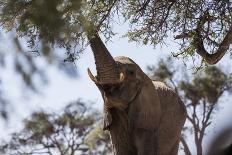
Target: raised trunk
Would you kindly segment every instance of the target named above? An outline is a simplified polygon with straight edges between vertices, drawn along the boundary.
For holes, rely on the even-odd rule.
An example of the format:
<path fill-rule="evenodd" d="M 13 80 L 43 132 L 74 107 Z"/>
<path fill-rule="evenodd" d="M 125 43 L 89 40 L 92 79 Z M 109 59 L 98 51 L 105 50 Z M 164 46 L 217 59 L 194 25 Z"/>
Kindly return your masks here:
<path fill-rule="evenodd" d="M 92 37 L 88 37 L 90 45 L 94 55 L 97 72 L 97 81 L 107 84 L 117 83 L 119 80 L 119 73 L 116 62 L 114 60 L 105 46 L 98 34 L 94 34 Z"/>

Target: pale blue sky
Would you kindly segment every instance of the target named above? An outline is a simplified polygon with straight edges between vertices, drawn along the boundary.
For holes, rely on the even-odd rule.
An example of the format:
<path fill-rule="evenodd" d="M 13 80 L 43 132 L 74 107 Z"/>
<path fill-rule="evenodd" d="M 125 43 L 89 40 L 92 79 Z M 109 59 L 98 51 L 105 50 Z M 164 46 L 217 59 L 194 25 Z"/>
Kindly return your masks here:
<path fill-rule="evenodd" d="M 92 101 L 97 103 L 94 106 L 101 110 L 103 105 L 101 96 L 97 88 L 87 75 L 87 71 L 88 66 L 95 74 L 95 68 L 93 56 L 90 48 L 87 48 L 85 52 L 80 55 L 80 59 L 76 63 L 80 77 L 75 79 L 68 77 L 60 71 L 54 66 L 48 66 L 41 58 L 37 58 L 38 63 L 46 68 L 49 81 L 49 85 L 39 85 L 40 94 L 34 94 L 26 91 L 22 92 L 20 85 L 20 79 L 17 77 L 12 69 L 11 58 L 12 55 L 8 57 L 9 65 L 7 69 L 1 71 L 4 88 L 6 95 L 12 101 L 13 107 L 10 121 L 8 124 L 0 123 L 0 137 L 6 137 L 6 134 L 21 128 L 21 120 L 29 115 L 32 110 L 44 109 L 51 111 L 60 111 L 66 104 L 79 98 L 83 99 L 85 101 Z M 151 46 L 140 46 L 133 43 L 128 43 L 127 38 L 122 38 L 118 35 L 113 38 L 112 42 L 108 42 L 107 46 L 112 55 L 115 56 L 123 55 L 131 58 L 146 72 L 147 65 L 152 65 L 158 62 L 161 57 L 164 58 L 171 52 L 179 51 L 178 49 L 171 41 L 168 46 L 169 47 L 163 46 L 162 50 L 159 46 L 155 49 Z M 221 105 L 221 109 L 216 116 L 210 128 L 210 136 L 216 132 L 224 125 L 231 125 L 232 116 L 231 111 L 232 108 L 230 103 L 232 99 L 231 96 L 228 96 L 222 100 L 226 101 Z M 228 68 L 225 69 L 231 73 L 232 73 L 231 65 L 228 61 L 232 62 L 227 55 L 221 62 L 226 61 L 226 63 L 220 63 Z M 5 39 L 4 45 L 0 45 L 1 51 L 5 51 L 13 48 L 11 46 Z M 117 32 L 121 32 L 125 31 L 124 27 L 116 27 Z M 210 142 L 210 138 L 206 138 L 206 143 Z M 181 63 L 181 60 L 175 60 Z M 224 64 L 229 64 L 228 66 Z M 29 95 L 22 95 L 27 94 Z"/>

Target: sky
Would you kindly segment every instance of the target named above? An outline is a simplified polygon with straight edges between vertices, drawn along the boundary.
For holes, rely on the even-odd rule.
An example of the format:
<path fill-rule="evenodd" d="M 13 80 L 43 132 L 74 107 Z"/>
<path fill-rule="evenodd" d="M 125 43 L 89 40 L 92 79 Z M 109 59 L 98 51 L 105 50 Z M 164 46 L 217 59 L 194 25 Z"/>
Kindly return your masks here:
<path fill-rule="evenodd" d="M 69 77 L 59 70 L 54 66 L 50 66 L 40 57 L 36 58 L 37 63 L 39 63 L 42 68 L 46 68 L 46 73 L 48 77 L 48 85 L 42 85 L 38 84 L 39 90 L 38 95 L 29 91 L 23 91 L 19 77 L 16 76 L 13 70 L 12 59 L 12 53 L 7 57 L 8 67 L 1 71 L 2 77 L 2 83 L 4 83 L 4 87 L 3 87 L 7 97 L 12 101 L 12 106 L 9 108 L 12 114 L 9 122 L 0 122 L 0 137 L 9 137 L 9 133 L 19 130 L 22 126 L 22 120 L 28 117 L 31 112 L 37 110 L 41 110 L 41 109 L 53 112 L 54 111 L 58 112 L 70 102 L 79 99 L 89 102 L 93 106 L 102 111 L 103 103 L 100 93 L 94 83 L 90 79 L 87 74 L 87 68 L 90 68 L 95 75 L 96 73 L 93 55 L 89 46 L 76 62 L 77 69 L 79 76 L 75 78 Z M 123 26 L 118 26 L 115 31 L 120 34 L 112 38 L 112 41 L 107 43 L 107 47 L 113 57 L 122 55 L 129 57 L 137 63 L 145 73 L 148 65 L 154 65 L 160 60 L 158 59 L 167 57 L 169 53 L 178 51 L 178 47 L 173 42 L 169 42 L 166 46 L 155 48 L 151 46 L 142 46 L 135 43 L 131 43 L 125 38 L 119 36 L 127 29 Z M 232 107 L 231 103 L 232 101 L 232 97 L 227 95 L 223 99 L 220 110 L 215 116 L 212 124 L 208 133 L 209 133 L 204 143 L 208 144 L 211 139 L 210 137 L 219 131 L 222 126 L 232 126 L 231 119 L 232 121 L 232 115 L 231 111 Z M 232 73 L 232 68 L 230 63 L 231 59 L 227 56 L 220 61 L 222 62 L 227 62 L 218 64 L 224 66 L 228 72 Z M 5 45 L 0 45 L 1 51 L 5 49 L 12 49 L 11 44 L 7 43 L 7 34 L 3 34 L 1 42 Z M 178 63 L 182 63 L 182 60 L 174 60 Z M 193 140 L 189 139 L 189 143 L 193 143 Z M 93 104 L 94 101 L 97 104 Z"/>

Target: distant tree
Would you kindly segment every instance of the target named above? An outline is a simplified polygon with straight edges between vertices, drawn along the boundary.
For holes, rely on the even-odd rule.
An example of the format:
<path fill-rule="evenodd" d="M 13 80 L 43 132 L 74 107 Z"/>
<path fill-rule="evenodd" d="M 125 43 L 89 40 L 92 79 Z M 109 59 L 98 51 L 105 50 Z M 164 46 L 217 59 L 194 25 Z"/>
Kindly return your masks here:
<path fill-rule="evenodd" d="M 15 29 L 19 36 L 27 36 L 29 46 L 35 48 L 38 40 L 44 40 L 41 42 L 55 44 L 58 46 L 64 47 L 70 52 L 71 47 L 75 48 L 77 44 L 82 47 L 85 36 L 85 27 L 92 27 L 84 21 L 90 21 L 95 30 L 101 32 L 107 39 L 113 34 L 112 27 L 117 21 L 116 14 L 123 21 L 128 22 L 130 27 L 126 35 L 132 41 L 140 42 L 144 44 L 148 44 L 156 45 L 160 43 L 165 43 L 168 36 L 174 36 L 174 39 L 180 40 L 181 55 L 193 57 L 197 52 L 208 64 L 215 64 L 227 53 L 232 42 L 232 3 L 228 0 L 221 1 L 213 0 L 183 1 L 171 0 L 164 0 L 158 1 L 146 0 L 142 1 L 130 0 L 126 1 L 122 0 L 113 0 L 109 1 L 95 0 L 87 1 L 89 0 L 51 0 L 47 1 L 43 0 L 5 0 L 0 2 L 1 11 L 0 16 L 0 22 L 5 30 L 10 30 Z M 71 52 L 71 56 L 75 56 L 78 52 Z"/>
<path fill-rule="evenodd" d="M 224 73 L 218 68 L 214 67 L 209 67 L 211 68 L 207 68 L 203 74 L 195 77 L 191 82 L 184 81 L 180 83 L 180 88 L 183 92 L 184 90 L 184 95 L 186 99 L 185 101 L 187 105 L 189 112 L 187 116 L 187 118 L 190 122 L 192 124 L 195 144 L 197 149 L 197 155 L 202 155 L 203 153 L 202 143 L 207 127 L 211 124 L 212 120 L 213 114 L 217 109 L 217 104 L 219 100 L 223 93 L 227 91 L 232 90 L 231 79 Z M 184 139 L 180 140 L 184 143 Z M 230 84 L 229 82 L 230 79 Z"/>
<path fill-rule="evenodd" d="M 188 144 L 186 140 L 186 134 L 190 131 L 193 136 L 196 148 L 197 155 L 203 155 L 203 150 L 202 145 L 203 139 L 207 131 L 207 128 L 211 123 L 213 119 L 213 115 L 217 110 L 219 104 L 219 100 L 222 96 L 224 92 L 232 92 L 232 78 L 217 67 L 213 66 L 214 67 L 209 67 L 195 75 L 191 78 L 187 78 L 187 75 L 184 75 L 182 71 L 178 76 L 178 71 L 173 69 L 173 66 L 164 61 L 160 61 L 157 67 L 149 67 L 152 78 L 164 81 L 169 85 L 174 88 L 175 88 L 176 92 L 180 95 L 187 108 L 187 120 L 190 124 L 190 127 L 187 123 L 183 129 L 183 135 L 181 139 L 181 142 L 183 146 L 184 151 L 186 155 L 190 155 L 192 154 L 189 148 Z"/>
<path fill-rule="evenodd" d="M 79 153 L 83 155 L 91 154 L 106 155 L 110 154 L 111 149 L 110 144 L 109 136 L 101 130 L 99 125 L 100 119 L 100 114 L 95 111 L 91 110 L 91 108 L 87 108 L 86 103 L 78 101 L 68 105 L 61 114 L 48 113 L 44 112 L 36 112 L 32 114 L 30 118 L 24 121 L 24 127 L 22 131 L 12 134 L 12 137 L 9 142 L 3 142 L 0 148 L 0 152 L 4 154 L 15 155 L 24 155 L 28 154 L 33 155 L 39 154 L 46 155 L 52 155 L 57 153 L 61 155 L 74 155 Z"/>

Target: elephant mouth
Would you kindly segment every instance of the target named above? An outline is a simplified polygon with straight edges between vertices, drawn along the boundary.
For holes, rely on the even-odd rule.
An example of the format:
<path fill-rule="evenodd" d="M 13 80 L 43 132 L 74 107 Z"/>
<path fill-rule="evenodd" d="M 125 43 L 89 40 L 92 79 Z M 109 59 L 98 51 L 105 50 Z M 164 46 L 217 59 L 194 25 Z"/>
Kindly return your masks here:
<path fill-rule="evenodd" d="M 101 92 L 104 92 L 104 96 L 111 100 L 111 102 L 120 102 L 127 105 L 134 101 L 140 93 L 142 89 L 142 83 L 140 81 L 136 81 L 136 85 L 132 89 L 128 89 L 130 86 L 123 84 L 125 83 L 120 83 L 111 85 L 107 84 L 102 85 L 98 85 L 99 89 L 103 91 Z"/>
<path fill-rule="evenodd" d="M 115 84 L 112 85 L 111 83 L 110 85 L 108 84 L 101 85 L 102 89 L 105 93 L 107 96 L 112 96 L 114 94 L 118 94 L 123 88 L 123 84 L 122 83 L 119 83 Z"/>

